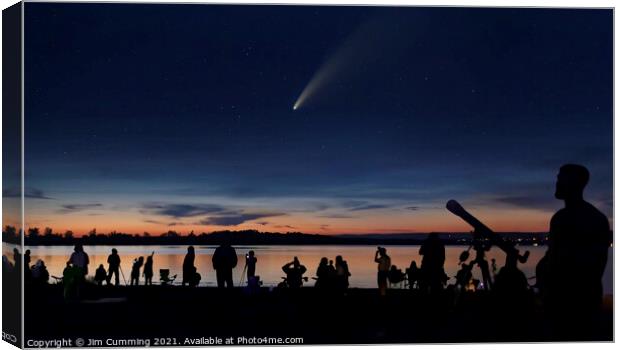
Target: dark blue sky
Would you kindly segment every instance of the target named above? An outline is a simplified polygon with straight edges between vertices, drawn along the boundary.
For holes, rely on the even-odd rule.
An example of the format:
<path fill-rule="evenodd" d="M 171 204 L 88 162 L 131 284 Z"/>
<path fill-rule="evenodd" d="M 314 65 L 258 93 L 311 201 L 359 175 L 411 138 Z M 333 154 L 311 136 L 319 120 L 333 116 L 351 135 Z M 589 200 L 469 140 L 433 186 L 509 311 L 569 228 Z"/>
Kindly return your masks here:
<path fill-rule="evenodd" d="M 32 212 L 29 224 L 79 230 L 91 226 L 130 231 L 161 231 L 175 225 L 179 231 L 245 228 L 323 232 L 388 232 L 465 228 L 442 209 L 446 199 L 458 198 L 501 230 L 545 230 L 551 212 L 562 205 L 552 197 L 556 171 L 565 162 L 586 164 L 593 174 L 586 196 L 611 217 L 613 120 L 612 107 L 612 10 L 334 7 L 83 4 L 27 4 L 25 12 L 26 166 Z M 291 108 L 309 82 L 321 75 L 321 84 L 297 111 Z"/>

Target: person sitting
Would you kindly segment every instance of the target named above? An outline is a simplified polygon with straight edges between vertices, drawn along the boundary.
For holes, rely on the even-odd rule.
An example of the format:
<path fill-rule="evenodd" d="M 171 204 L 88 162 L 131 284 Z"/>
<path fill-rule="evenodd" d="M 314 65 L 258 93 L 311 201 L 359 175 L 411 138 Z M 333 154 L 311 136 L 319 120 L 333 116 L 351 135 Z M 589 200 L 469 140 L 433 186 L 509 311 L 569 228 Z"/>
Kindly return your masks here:
<path fill-rule="evenodd" d="M 397 268 L 397 266 L 393 265 L 392 265 L 389 271 L 388 278 L 389 282 L 393 285 L 400 284 L 405 280 L 405 275 L 402 271 L 402 270 Z"/>
<path fill-rule="evenodd" d="M 305 266 L 301 265 L 297 257 L 294 257 L 293 261 L 286 264 L 282 267 L 282 271 L 283 270 L 287 276 L 286 279 L 288 288 L 300 288 L 303 284 L 304 279 L 303 275 L 307 270 Z"/>
<path fill-rule="evenodd" d="M 414 289 L 414 287 L 419 277 L 419 270 L 417 266 L 416 260 L 412 260 L 409 267 L 405 271 L 408 281 L 408 285 L 409 289 Z"/>
<path fill-rule="evenodd" d="M 32 267 L 31 271 L 32 275 L 32 281 L 36 284 L 47 284 L 49 280 L 49 273 L 43 261 L 39 259 Z"/>
<path fill-rule="evenodd" d="M 472 271 L 475 262 L 470 262 L 469 264 L 463 263 L 461 265 L 461 269 L 457 272 L 456 279 L 456 286 L 462 291 L 467 290 L 469 286 L 473 276 Z"/>
<path fill-rule="evenodd" d="M 107 281 L 107 273 L 103 265 L 104 264 L 100 264 L 98 268 L 96 269 L 95 274 L 94 281 L 100 286 L 102 285 L 103 281 Z"/>
<path fill-rule="evenodd" d="M 68 261 L 63 271 L 62 283 L 64 288 L 63 293 L 64 298 L 67 300 L 76 298 L 79 299 L 80 295 L 80 290 L 79 286 L 83 278 L 83 271 L 81 268 L 74 266 Z"/>

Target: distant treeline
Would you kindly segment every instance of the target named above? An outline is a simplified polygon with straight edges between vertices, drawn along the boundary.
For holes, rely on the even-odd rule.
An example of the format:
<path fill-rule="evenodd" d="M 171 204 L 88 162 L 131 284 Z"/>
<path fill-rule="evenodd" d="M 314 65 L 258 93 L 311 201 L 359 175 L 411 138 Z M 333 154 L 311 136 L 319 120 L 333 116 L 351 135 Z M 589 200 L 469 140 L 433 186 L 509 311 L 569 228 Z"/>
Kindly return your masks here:
<path fill-rule="evenodd" d="M 46 228 L 42 231 L 37 227 L 28 229 L 24 238 L 26 245 L 34 246 L 39 245 L 72 245 L 79 243 L 86 245 L 218 245 L 226 241 L 234 245 L 414 245 L 419 244 L 428 236 L 422 233 L 400 234 L 326 235 L 295 232 L 280 233 L 276 232 L 261 232 L 253 230 L 230 231 L 230 230 L 196 234 L 192 231 L 187 234 L 182 234 L 175 231 L 170 231 L 157 235 L 153 235 L 147 232 L 140 234 L 119 233 L 115 231 L 108 233 L 99 233 L 94 229 L 82 236 L 76 236 L 71 230 L 64 233 L 56 233 L 50 228 Z M 503 233 L 502 236 L 523 245 L 534 244 L 544 244 L 546 240 L 546 233 Z M 446 245 L 469 245 L 471 241 L 471 235 L 467 233 L 439 233 Z M 3 231 L 2 240 L 9 243 L 21 244 L 20 232 L 13 226 L 6 226 Z"/>

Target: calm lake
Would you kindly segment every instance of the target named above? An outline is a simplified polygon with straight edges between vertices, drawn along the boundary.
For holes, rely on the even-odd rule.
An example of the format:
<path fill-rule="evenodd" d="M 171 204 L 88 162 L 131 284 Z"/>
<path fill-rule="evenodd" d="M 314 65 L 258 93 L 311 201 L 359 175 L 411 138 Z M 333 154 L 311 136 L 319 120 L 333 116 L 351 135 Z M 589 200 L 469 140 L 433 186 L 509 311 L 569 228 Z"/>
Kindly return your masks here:
<path fill-rule="evenodd" d="M 377 246 L 235 246 L 239 262 L 233 273 L 235 285 L 239 283 L 245 263 L 245 254 L 250 250 L 254 250 L 258 259 L 256 272 L 261 278 L 265 286 L 273 286 L 280 282 L 284 274 L 280 268 L 296 255 L 309 271 L 304 275 L 310 278 L 314 276 L 321 256 L 333 259 L 340 254 L 348 262 L 351 274 L 350 287 L 375 288 L 377 267 L 373 260 Z M 172 275 L 178 274 L 176 282 L 180 283 L 182 275 L 182 263 L 186 252 L 187 246 L 117 246 L 121 259 L 121 266 L 128 283 L 133 260 L 140 256 L 147 256 L 154 250 L 154 283 L 159 282 L 159 269 L 170 269 Z M 40 258 L 46 263 L 51 276 L 62 276 L 62 271 L 73 248 L 66 246 L 35 246 L 26 248 L 31 249 L 32 265 Z M 215 273 L 212 267 L 211 259 L 216 246 L 195 246 L 196 250 L 195 264 L 202 277 L 200 285 L 207 286 L 216 286 Z M 414 260 L 420 265 L 421 257 L 418 253 L 420 246 L 385 246 L 394 265 L 403 270 Z M 111 246 L 84 246 L 90 258 L 89 274 L 93 275 L 96 268 L 102 263 L 107 270 L 107 258 L 112 248 Z M 445 269 L 448 276 L 454 277 L 458 269 L 458 255 L 468 247 L 462 246 L 447 246 Z M 520 267 L 528 277 L 534 276 L 536 264 L 544 254 L 546 247 L 527 246 L 520 249 L 532 252 L 528 262 Z M 609 262 L 603 278 L 605 294 L 613 294 L 613 249 L 609 248 Z M 505 254 L 494 246 L 486 255 L 490 264 L 492 257 L 497 260 L 498 270 L 504 264 Z M 12 259 L 12 246 L 3 243 L 3 253 Z M 474 278 L 480 278 L 480 270 L 474 267 Z M 305 286 L 313 285 L 315 281 L 311 280 Z M 453 277 L 448 283 L 454 283 Z M 141 275 L 141 285 L 144 280 Z M 474 255 L 472 250 L 470 257 Z M 536 281 L 531 279 L 532 284 Z"/>

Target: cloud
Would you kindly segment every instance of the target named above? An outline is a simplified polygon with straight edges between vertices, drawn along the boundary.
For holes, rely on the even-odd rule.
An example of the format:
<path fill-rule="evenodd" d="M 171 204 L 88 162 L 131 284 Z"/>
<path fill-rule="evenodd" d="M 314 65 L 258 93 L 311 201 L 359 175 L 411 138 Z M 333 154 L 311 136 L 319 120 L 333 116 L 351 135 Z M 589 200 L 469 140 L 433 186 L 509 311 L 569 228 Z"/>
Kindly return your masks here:
<path fill-rule="evenodd" d="M 227 210 L 219 205 L 209 204 L 178 204 L 156 203 L 148 203 L 143 205 L 143 212 L 147 213 L 175 218 L 193 217 L 207 214 L 220 213 L 224 212 Z"/>
<path fill-rule="evenodd" d="M 418 206 L 409 206 L 411 207 L 407 207 L 404 209 L 415 211 L 419 210 L 421 208 Z"/>
<path fill-rule="evenodd" d="M 184 225 L 184 223 L 182 222 L 172 222 L 168 223 L 156 220 L 152 220 L 148 219 L 147 220 L 143 220 L 143 222 L 152 224 L 161 225 L 171 226 Z"/>
<path fill-rule="evenodd" d="M 389 208 L 389 206 L 388 205 L 374 204 L 366 204 L 368 205 L 364 205 L 356 207 L 350 209 L 350 211 L 358 211 L 367 210 L 380 209 Z"/>
<path fill-rule="evenodd" d="M 236 226 L 248 221 L 250 221 L 262 218 L 287 215 L 283 213 L 236 213 L 210 217 L 200 221 L 196 224 L 203 225 L 228 226 Z"/>
<path fill-rule="evenodd" d="M 297 229 L 296 227 L 289 225 L 278 225 L 274 227 L 278 228 L 282 228 Z"/>
<path fill-rule="evenodd" d="M 99 203 L 90 203 L 88 204 L 70 204 L 62 205 L 60 210 L 59 208 L 58 212 L 61 213 L 66 213 L 64 214 L 78 212 L 88 210 L 97 209 L 103 207 L 103 204 Z"/>
<path fill-rule="evenodd" d="M 317 217 L 324 218 L 343 219 L 350 218 L 354 218 L 354 216 L 345 214 L 329 214 L 325 215 L 321 215 Z"/>
<path fill-rule="evenodd" d="M 529 208 L 542 208 L 549 209 L 557 207 L 559 202 L 555 198 L 551 196 L 545 195 L 539 195 L 533 194 L 528 196 L 526 195 L 510 195 L 495 197 L 494 200 L 498 202 L 515 206 Z"/>
<path fill-rule="evenodd" d="M 347 208 L 359 207 L 360 206 L 367 205 L 368 203 L 367 201 L 355 200 L 350 200 L 343 202 L 342 205 Z"/>
<path fill-rule="evenodd" d="M 143 220 L 143 222 L 153 224 L 162 225 L 166 223 L 160 222 L 162 221 L 152 220 Z"/>
<path fill-rule="evenodd" d="M 25 188 L 24 195 L 25 198 L 38 199 L 53 199 L 53 198 L 46 196 L 42 190 L 34 188 Z M 17 198 L 21 197 L 21 193 L 20 189 L 16 188 L 9 188 L 4 190 L 3 191 L 3 197 L 8 198 Z"/>
<path fill-rule="evenodd" d="M 330 225 L 324 224 L 320 226 L 320 229 L 325 231 L 328 230 L 328 229 Z"/>
<path fill-rule="evenodd" d="M 349 200 L 342 203 L 342 205 L 350 211 L 361 211 L 365 210 L 382 209 L 391 207 L 389 205 L 381 204 L 373 204 L 368 201 L 360 200 Z"/>

